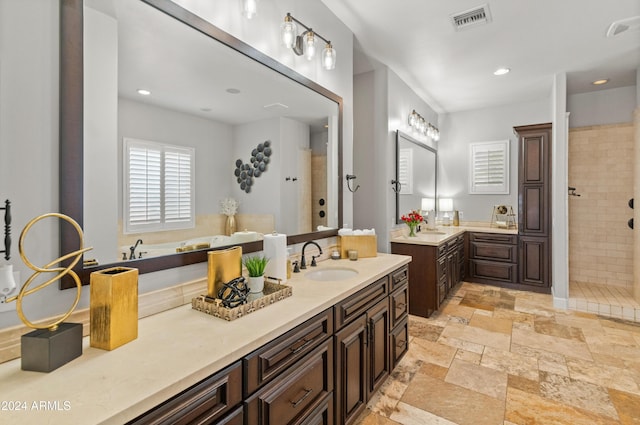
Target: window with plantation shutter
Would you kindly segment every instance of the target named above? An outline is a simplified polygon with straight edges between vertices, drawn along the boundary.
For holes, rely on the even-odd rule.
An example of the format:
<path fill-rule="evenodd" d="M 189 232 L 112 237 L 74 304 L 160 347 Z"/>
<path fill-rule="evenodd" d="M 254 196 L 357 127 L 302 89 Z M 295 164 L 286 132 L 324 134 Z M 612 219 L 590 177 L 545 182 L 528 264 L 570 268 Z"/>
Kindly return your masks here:
<path fill-rule="evenodd" d="M 502 141 L 474 143 L 470 144 L 470 171 L 469 194 L 509 194 L 509 140 Z"/>
<path fill-rule="evenodd" d="M 195 226 L 194 207 L 194 149 L 134 139 L 124 138 L 124 147 L 124 233 L 132 233 L 190 228 Z"/>

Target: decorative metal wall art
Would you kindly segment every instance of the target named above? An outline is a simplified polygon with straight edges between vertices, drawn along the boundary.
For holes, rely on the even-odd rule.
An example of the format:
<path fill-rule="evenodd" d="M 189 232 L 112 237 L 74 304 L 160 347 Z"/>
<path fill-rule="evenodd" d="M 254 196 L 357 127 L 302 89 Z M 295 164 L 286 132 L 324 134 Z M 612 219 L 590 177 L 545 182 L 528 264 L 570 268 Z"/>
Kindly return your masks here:
<path fill-rule="evenodd" d="M 237 159 L 235 163 L 236 167 L 234 174 L 241 189 L 249 194 L 254 183 L 254 178 L 258 178 L 267 170 L 271 154 L 272 154 L 271 141 L 268 140 L 257 145 L 257 147 L 252 150 L 249 163 L 244 163 L 241 159 Z"/>

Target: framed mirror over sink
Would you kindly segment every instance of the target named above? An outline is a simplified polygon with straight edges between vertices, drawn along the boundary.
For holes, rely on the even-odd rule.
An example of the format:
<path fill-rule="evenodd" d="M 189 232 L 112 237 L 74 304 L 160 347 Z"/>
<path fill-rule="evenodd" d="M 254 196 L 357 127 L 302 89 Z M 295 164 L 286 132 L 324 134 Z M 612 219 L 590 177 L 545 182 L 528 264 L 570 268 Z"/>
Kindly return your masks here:
<path fill-rule="evenodd" d="M 86 263 L 75 270 L 86 284 L 92 271 L 121 264 L 138 268 L 141 274 L 207 261 L 206 251 L 242 244 L 244 253 L 263 250 L 259 234 L 275 231 L 288 234 L 288 245 L 335 235 L 342 218 L 341 172 L 342 168 L 342 98 L 168 0 L 61 0 L 60 210 L 83 226 L 86 244 L 95 248 L 88 256 L 96 259 L 97 266 Z M 149 232 L 126 232 L 127 192 L 131 178 L 126 174 L 132 162 L 123 141 L 194 150 L 190 179 L 193 225 L 178 229 L 153 229 Z M 221 202 L 232 198 L 238 202 L 236 236 L 224 234 L 225 216 L 221 211 Z M 70 228 L 61 227 L 61 252 L 76 250 L 78 240 Z M 70 282 L 61 282 L 63 290 Z"/>

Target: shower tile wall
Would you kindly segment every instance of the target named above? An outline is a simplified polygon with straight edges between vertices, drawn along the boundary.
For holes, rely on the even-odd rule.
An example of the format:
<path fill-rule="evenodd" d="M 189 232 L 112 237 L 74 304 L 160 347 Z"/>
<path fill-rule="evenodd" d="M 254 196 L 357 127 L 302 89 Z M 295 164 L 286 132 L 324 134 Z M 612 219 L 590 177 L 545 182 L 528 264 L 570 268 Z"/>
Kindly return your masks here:
<path fill-rule="evenodd" d="M 569 196 L 569 274 L 571 282 L 591 283 L 620 286 L 632 289 L 634 280 L 633 261 L 633 233 L 626 223 L 633 213 L 627 204 L 634 192 L 634 128 L 632 123 L 622 124 L 586 127 L 571 129 L 569 135 L 569 185 L 575 187 L 580 197 Z"/>

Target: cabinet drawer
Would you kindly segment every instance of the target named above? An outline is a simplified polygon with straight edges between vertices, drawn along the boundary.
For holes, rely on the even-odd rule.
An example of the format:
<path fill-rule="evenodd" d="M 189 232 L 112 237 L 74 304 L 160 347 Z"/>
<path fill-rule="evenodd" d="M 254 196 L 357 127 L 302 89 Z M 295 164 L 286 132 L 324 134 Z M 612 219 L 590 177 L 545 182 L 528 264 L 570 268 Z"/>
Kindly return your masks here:
<path fill-rule="evenodd" d="M 169 425 L 197 423 L 202 424 L 209 424 L 221 417 L 242 401 L 242 369 L 239 361 L 231 366 L 205 379 L 165 402 L 128 423 L 129 424 L 165 424 Z"/>
<path fill-rule="evenodd" d="M 325 400 L 325 397 L 333 391 L 333 340 L 329 338 L 294 366 L 291 371 L 283 373 L 245 401 L 246 423 L 254 425 L 286 425 L 300 422 L 312 411 Z"/>
<path fill-rule="evenodd" d="M 470 267 L 470 273 L 472 277 L 482 279 L 512 283 L 517 283 L 517 265 L 515 264 L 495 262 L 475 260 L 469 261 Z"/>
<path fill-rule="evenodd" d="M 318 315 L 250 354 L 243 359 L 245 382 L 244 396 L 246 397 L 290 366 L 309 352 L 323 340 L 333 334 L 333 312 L 331 308 Z"/>
<path fill-rule="evenodd" d="M 336 330 L 358 317 L 369 308 L 388 295 L 388 280 L 386 276 L 375 282 L 353 295 L 335 305 L 335 324 Z"/>
<path fill-rule="evenodd" d="M 441 257 L 443 255 L 447 252 L 447 244 L 445 243 L 441 243 L 441 244 L 437 246 L 437 257 Z"/>
<path fill-rule="evenodd" d="M 390 323 L 390 327 L 393 328 L 408 314 L 408 303 L 409 299 L 408 288 L 408 284 L 405 284 L 403 287 L 399 288 L 391 294 L 390 299 L 390 314 L 391 318 Z"/>
<path fill-rule="evenodd" d="M 443 256 L 439 258 L 438 257 L 436 266 L 437 268 L 437 280 L 440 281 L 444 279 L 446 279 L 447 269 L 447 261 L 448 261 L 446 256 Z"/>
<path fill-rule="evenodd" d="M 517 244 L 517 235 L 513 234 L 486 233 L 485 233 L 478 232 L 476 233 L 470 233 L 470 241 L 475 242 L 501 243 L 502 244 Z"/>
<path fill-rule="evenodd" d="M 300 425 L 334 425 L 334 404 L 333 393 L 329 393 L 325 398 L 318 403 L 318 406 L 312 409 L 306 416 L 303 421 Z"/>
<path fill-rule="evenodd" d="M 499 261 L 513 263 L 517 262 L 517 245 L 496 244 L 477 242 L 473 241 L 470 245 L 471 253 L 470 255 L 472 259 L 480 259 L 494 261 Z"/>
<path fill-rule="evenodd" d="M 391 287 L 389 291 L 392 292 L 397 288 L 408 282 L 409 275 L 409 271 L 408 266 L 405 266 L 400 269 L 395 271 L 391 275 Z"/>
<path fill-rule="evenodd" d="M 409 346 L 408 319 L 408 317 L 404 317 L 406 318 L 398 324 L 396 328 L 391 332 L 391 355 L 392 369 L 396 367 L 396 366 L 400 360 L 408 350 Z"/>

